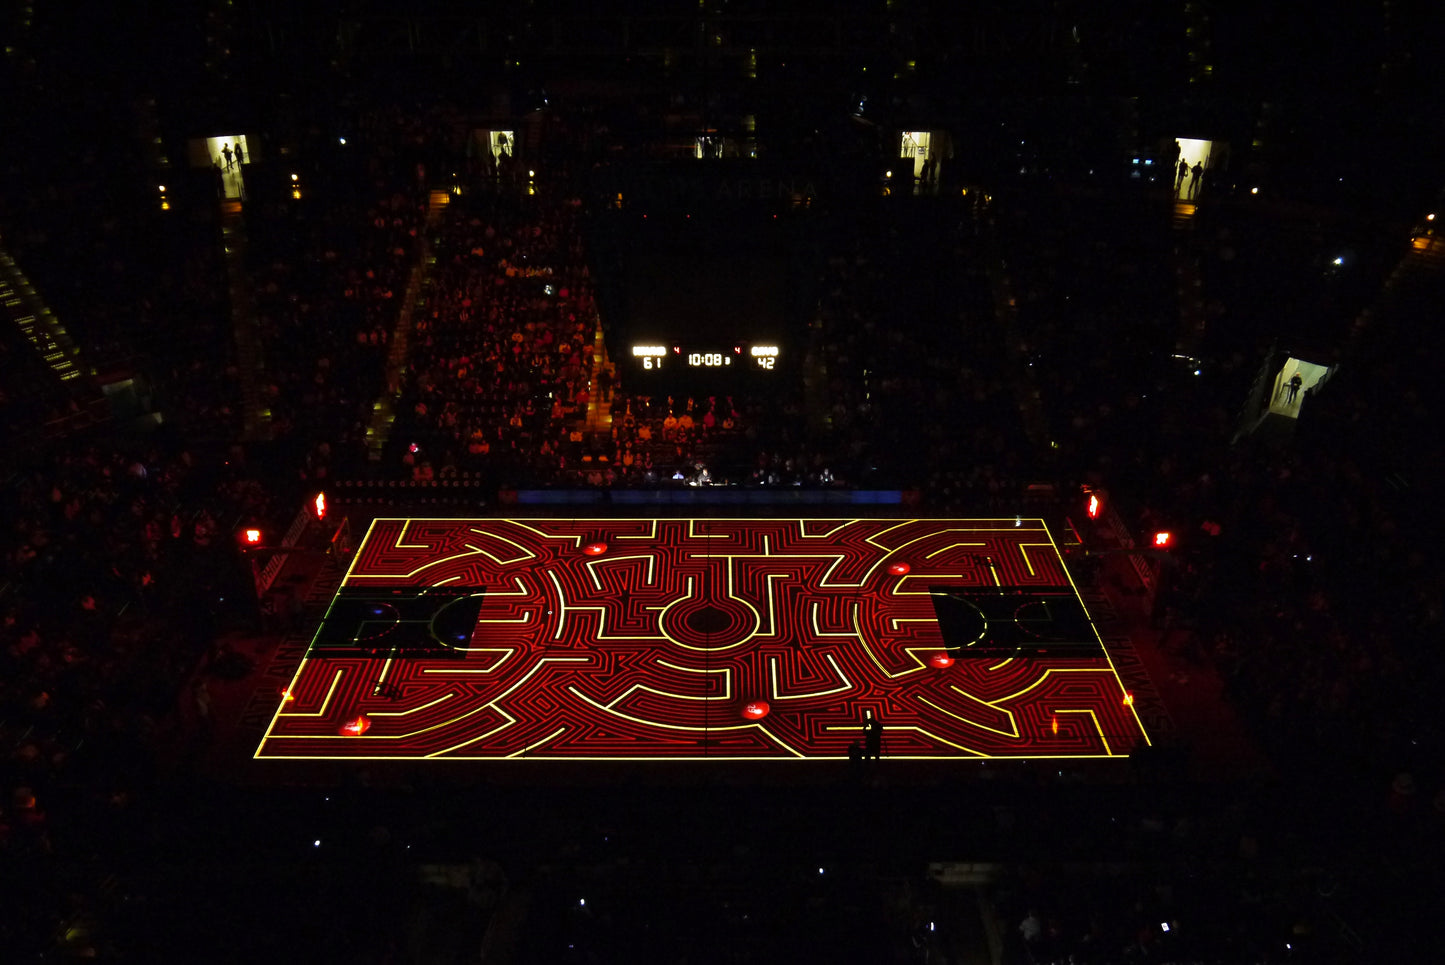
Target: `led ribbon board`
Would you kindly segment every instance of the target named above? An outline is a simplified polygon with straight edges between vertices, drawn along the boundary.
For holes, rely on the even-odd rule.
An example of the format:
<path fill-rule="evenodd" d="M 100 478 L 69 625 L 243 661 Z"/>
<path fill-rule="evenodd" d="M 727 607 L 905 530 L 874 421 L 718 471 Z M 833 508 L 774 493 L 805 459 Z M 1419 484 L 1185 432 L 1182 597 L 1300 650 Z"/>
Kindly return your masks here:
<path fill-rule="evenodd" d="M 257 758 L 800 760 L 844 758 L 869 715 L 883 721 L 885 756 L 897 759 L 1124 757 L 1146 734 L 1042 521 L 1007 519 L 379 519 L 374 521 L 256 752 Z"/>

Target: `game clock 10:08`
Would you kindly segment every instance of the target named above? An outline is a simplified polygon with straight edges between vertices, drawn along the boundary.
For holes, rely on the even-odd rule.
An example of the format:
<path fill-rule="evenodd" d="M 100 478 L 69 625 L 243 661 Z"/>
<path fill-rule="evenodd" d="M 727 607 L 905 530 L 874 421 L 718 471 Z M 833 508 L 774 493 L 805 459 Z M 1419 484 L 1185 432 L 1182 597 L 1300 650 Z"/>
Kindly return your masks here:
<path fill-rule="evenodd" d="M 672 346 L 635 344 L 631 348 L 631 355 L 643 371 L 692 370 L 725 370 L 735 368 L 740 370 L 771 371 L 776 369 L 780 348 L 774 344 L 753 344 L 725 346 L 670 345 Z"/>

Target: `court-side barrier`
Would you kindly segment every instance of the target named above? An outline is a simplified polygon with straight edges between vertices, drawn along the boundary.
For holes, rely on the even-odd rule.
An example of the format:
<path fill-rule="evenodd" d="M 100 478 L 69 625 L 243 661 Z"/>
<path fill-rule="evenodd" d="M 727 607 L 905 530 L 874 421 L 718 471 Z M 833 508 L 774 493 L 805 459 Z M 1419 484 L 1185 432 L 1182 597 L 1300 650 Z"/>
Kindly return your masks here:
<path fill-rule="evenodd" d="M 271 555 L 265 564 L 257 572 L 255 578 L 258 598 L 263 597 L 269 590 L 285 565 L 288 555 L 283 552 Z M 303 505 L 296 515 L 281 542 L 281 548 L 289 550 L 296 546 L 313 517 L 309 505 Z"/>
<path fill-rule="evenodd" d="M 1104 516 L 1105 523 L 1112 532 L 1120 547 L 1127 550 L 1137 549 L 1137 544 L 1127 526 L 1114 507 L 1110 505 L 1106 509 Z M 1139 553 L 1131 552 L 1128 556 L 1129 562 L 1145 591 L 1152 596 L 1155 588 L 1155 576 L 1153 566 L 1148 558 Z"/>
<path fill-rule="evenodd" d="M 657 505 L 719 506 L 742 505 L 912 505 L 918 503 L 918 493 L 910 490 L 865 490 L 690 487 L 688 488 L 643 490 L 639 489 L 582 490 L 564 489 L 511 490 L 499 492 L 498 501 L 503 504 L 534 505 L 638 506 Z"/>
<path fill-rule="evenodd" d="M 589 506 L 616 505 L 632 506 L 665 505 L 701 506 L 776 505 L 914 506 L 920 502 L 917 490 L 865 490 L 786 488 L 680 487 L 673 489 L 507 489 L 496 492 L 496 501 L 503 505 L 566 505 Z M 429 504 L 466 506 L 473 509 L 487 506 L 492 493 L 482 479 L 462 477 L 436 480 L 339 480 L 328 488 L 334 499 L 351 504 Z"/>
<path fill-rule="evenodd" d="M 480 478 L 450 478 L 435 480 L 341 480 L 333 483 L 328 491 L 336 500 L 352 504 L 428 504 L 466 506 L 474 509 L 488 505 L 489 489 Z"/>

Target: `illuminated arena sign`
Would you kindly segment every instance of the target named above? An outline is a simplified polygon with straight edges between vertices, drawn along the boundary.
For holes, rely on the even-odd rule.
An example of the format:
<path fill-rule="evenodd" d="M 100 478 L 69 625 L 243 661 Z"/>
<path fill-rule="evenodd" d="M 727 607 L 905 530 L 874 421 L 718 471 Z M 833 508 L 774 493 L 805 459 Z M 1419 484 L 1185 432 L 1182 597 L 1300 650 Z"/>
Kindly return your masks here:
<path fill-rule="evenodd" d="M 379 519 L 374 521 L 255 753 L 259 759 L 802 760 L 845 758 L 869 715 L 883 721 L 884 756 L 896 759 L 1122 757 L 1147 736 L 1042 520 L 1010 519 Z"/>

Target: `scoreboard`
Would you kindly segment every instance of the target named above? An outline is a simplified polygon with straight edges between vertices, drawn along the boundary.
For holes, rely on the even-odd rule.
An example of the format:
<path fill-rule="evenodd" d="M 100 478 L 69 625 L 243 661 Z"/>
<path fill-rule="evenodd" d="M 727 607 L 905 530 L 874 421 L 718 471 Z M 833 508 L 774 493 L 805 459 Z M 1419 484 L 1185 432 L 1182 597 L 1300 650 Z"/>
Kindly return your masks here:
<path fill-rule="evenodd" d="M 696 370 L 747 373 L 770 373 L 778 370 L 781 353 L 779 345 L 754 343 L 723 345 L 713 341 L 689 341 L 670 344 L 632 344 L 630 353 L 634 370 L 644 373 L 656 373 Z"/>
<path fill-rule="evenodd" d="M 606 348 L 627 388 L 656 393 L 739 392 L 772 394 L 795 391 L 801 384 L 809 320 L 815 317 L 827 225 L 819 207 L 810 207 L 817 180 L 805 171 L 792 171 L 754 159 L 744 164 L 683 162 L 608 170 L 607 191 L 600 191 L 588 223 Z"/>

